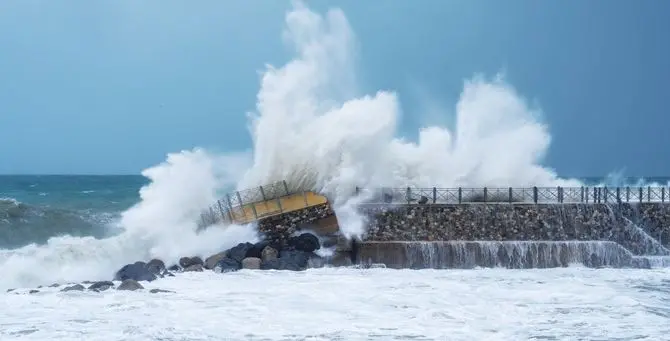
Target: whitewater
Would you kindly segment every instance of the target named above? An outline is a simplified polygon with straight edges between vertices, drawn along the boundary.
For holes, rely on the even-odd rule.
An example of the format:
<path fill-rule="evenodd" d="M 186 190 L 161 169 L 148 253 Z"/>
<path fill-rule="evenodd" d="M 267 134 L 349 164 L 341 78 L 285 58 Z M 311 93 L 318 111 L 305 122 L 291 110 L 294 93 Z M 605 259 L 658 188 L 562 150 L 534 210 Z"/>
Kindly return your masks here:
<path fill-rule="evenodd" d="M 55 235 L 45 242 L 0 250 L 0 289 L 17 288 L 0 296 L 0 339 L 113 340 L 335 340 L 437 340 L 604 339 L 609 338 L 661 340 L 667 333 L 670 273 L 665 269 L 645 270 L 584 269 L 579 267 L 541 270 L 397 271 L 393 270 L 317 269 L 300 273 L 242 271 L 234 274 L 196 273 L 161 279 L 144 286 L 175 291 L 158 294 L 119 291 L 67 293 L 47 287 L 32 295 L 27 292 L 38 285 L 110 279 L 123 264 L 158 258 L 170 263 L 185 255 L 205 257 L 240 243 L 259 239 L 254 225 L 214 227 L 196 233 L 199 213 L 225 191 L 252 187 L 284 180 L 292 190 L 313 190 L 326 194 L 333 204 L 343 231 L 348 236 L 362 235 L 364 223 L 353 210 L 360 197 L 354 197 L 353 188 L 385 186 L 453 187 L 462 186 L 580 186 L 580 180 L 562 178 L 541 162 L 551 142 L 548 126 L 542 122 L 542 109 L 531 105 L 500 75 L 477 75 L 466 81 L 454 109 L 454 127 L 430 126 L 420 129 L 416 142 L 397 135 L 403 112 L 397 94 L 387 90 L 365 95 L 358 92 L 356 72 L 356 37 L 343 12 L 335 8 L 320 15 L 298 2 L 286 14 L 282 38 L 295 50 L 295 57 L 280 67 L 268 65 L 262 75 L 255 110 L 248 114 L 248 128 L 254 144 L 252 150 L 218 154 L 199 148 L 169 154 L 164 162 L 142 172 L 150 182 L 139 190 L 139 201 L 108 224 L 110 236 Z"/>

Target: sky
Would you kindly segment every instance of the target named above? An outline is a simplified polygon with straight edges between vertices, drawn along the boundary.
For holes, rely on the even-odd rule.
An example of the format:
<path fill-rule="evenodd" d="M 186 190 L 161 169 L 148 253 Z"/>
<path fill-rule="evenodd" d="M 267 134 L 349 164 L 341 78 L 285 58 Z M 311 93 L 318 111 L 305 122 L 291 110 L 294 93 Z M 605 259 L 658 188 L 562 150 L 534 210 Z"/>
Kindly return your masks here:
<path fill-rule="evenodd" d="M 221 1 L 125 0 L 75 1 L 0 0 L 0 174 L 138 174 L 141 170 L 164 160 L 167 153 L 200 146 L 221 152 L 248 149 L 251 144 L 245 113 L 254 110 L 261 72 L 267 64 L 280 65 L 291 59 L 290 49 L 283 43 L 281 32 L 290 1 Z M 521 0 L 501 1 L 388 0 L 384 2 L 345 0 L 337 2 L 352 26 L 358 42 L 357 69 L 360 89 L 371 94 L 380 89 L 397 91 L 404 112 L 399 134 L 415 139 L 417 128 L 430 124 L 448 124 L 465 80 L 477 74 L 491 76 L 503 71 L 508 82 L 542 110 L 553 140 L 544 162 L 563 176 L 598 176 L 619 170 L 630 176 L 670 176 L 670 159 L 664 151 L 670 143 L 668 106 L 670 70 L 670 44 L 666 36 L 670 29 L 670 1 L 580 0 L 544 1 Z M 309 8 L 322 12 L 328 9 L 329 1 L 308 1 Z"/>

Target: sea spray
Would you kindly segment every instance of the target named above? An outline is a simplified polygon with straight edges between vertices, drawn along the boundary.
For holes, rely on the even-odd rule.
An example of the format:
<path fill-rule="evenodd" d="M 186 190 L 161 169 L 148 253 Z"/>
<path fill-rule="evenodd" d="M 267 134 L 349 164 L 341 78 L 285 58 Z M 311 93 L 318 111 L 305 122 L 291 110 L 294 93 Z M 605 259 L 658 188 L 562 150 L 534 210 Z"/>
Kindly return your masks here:
<path fill-rule="evenodd" d="M 420 269 L 431 268 L 435 269 L 454 268 L 492 267 L 515 268 L 542 268 L 563 267 L 575 264 L 597 267 L 603 266 L 610 267 L 624 267 L 631 266 L 632 254 L 616 243 L 601 241 L 507 241 L 503 242 L 493 241 L 449 241 L 445 242 L 368 242 L 360 244 L 359 257 L 362 263 L 383 263 L 390 267 Z"/>

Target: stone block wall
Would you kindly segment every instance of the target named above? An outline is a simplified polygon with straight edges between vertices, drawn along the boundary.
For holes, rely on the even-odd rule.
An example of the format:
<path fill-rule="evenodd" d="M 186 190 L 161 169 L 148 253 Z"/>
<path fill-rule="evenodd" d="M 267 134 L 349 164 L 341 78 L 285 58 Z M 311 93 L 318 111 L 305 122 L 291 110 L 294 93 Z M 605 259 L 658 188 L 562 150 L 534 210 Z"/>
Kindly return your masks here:
<path fill-rule="evenodd" d="M 472 240 L 495 241 L 615 241 L 636 255 L 668 255 L 670 245 L 670 204 L 655 203 L 627 204 L 479 204 L 422 205 L 364 205 L 358 208 L 367 223 L 367 233 L 363 239 L 367 241 L 453 241 Z M 334 214 L 327 204 L 292 213 L 269 218 L 259 222 L 259 230 L 281 241 L 304 225 Z"/>

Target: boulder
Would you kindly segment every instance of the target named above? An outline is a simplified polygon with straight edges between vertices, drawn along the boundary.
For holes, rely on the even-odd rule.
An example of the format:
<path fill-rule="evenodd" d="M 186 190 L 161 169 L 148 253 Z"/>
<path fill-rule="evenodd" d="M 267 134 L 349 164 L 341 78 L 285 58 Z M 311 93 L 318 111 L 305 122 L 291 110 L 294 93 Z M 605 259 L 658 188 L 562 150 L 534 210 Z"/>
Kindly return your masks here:
<path fill-rule="evenodd" d="M 270 245 L 270 241 L 262 241 L 252 245 L 252 247 L 248 249 L 246 253 L 245 258 L 262 258 L 262 252 L 266 247 Z"/>
<path fill-rule="evenodd" d="M 147 270 L 153 274 L 158 276 L 162 276 L 167 270 L 165 264 L 162 260 L 157 259 L 153 259 L 147 263 L 146 266 Z"/>
<path fill-rule="evenodd" d="M 314 234 L 308 233 L 303 233 L 298 236 L 293 237 L 289 238 L 288 243 L 289 247 L 299 251 L 309 252 L 313 252 L 316 250 L 320 249 L 320 243 L 318 238 Z"/>
<path fill-rule="evenodd" d="M 303 269 L 307 267 L 309 259 L 314 253 L 295 250 L 280 251 L 280 259 L 295 264 L 298 268 Z"/>
<path fill-rule="evenodd" d="M 68 286 L 64 288 L 61 290 L 62 292 L 75 291 L 82 291 L 86 288 L 82 285 L 80 284 L 76 284 L 74 285 Z"/>
<path fill-rule="evenodd" d="M 181 271 L 181 267 L 177 264 L 173 264 L 175 265 L 171 265 L 167 270 L 175 272 Z"/>
<path fill-rule="evenodd" d="M 201 258 L 196 256 L 197 257 L 184 257 L 180 258 L 179 263 L 180 266 L 184 269 L 196 264 L 203 265 L 204 265 L 204 263 Z"/>
<path fill-rule="evenodd" d="M 151 272 L 145 263 L 141 262 L 137 262 L 132 264 L 128 264 L 121 268 L 114 276 L 114 280 L 123 281 L 127 279 L 132 279 L 138 281 L 153 281 L 158 277 L 153 273 Z"/>
<path fill-rule="evenodd" d="M 278 258 L 278 251 L 274 248 L 271 246 L 266 246 L 262 251 L 261 256 L 261 260 L 266 261 L 273 260 Z"/>
<path fill-rule="evenodd" d="M 117 290 L 128 290 L 133 291 L 145 288 L 138 282 L 132 279 L 125 279 L 117 288 Z"/>
<path fill-rule="evenodd" d="M 88 287 L 89 290 L 100 291 L 104 291 L 114 286 L 114 283 L 110 281 L 99 281 L 94 283 Z"/>
<path fill-rule="evenodd" d="M 48 286 L 51 288 L 56 288 L 60 286 L 60 284 L 56 283 L 54 283 Z"/>
<path fill-rule="evenodd" d="M 39 290 L 35 289 L 33 289 L 29 291 L 29 294 L 32 294 L 39 293 Z"/>
<path fill-rule="evenodd" d="M 155 288 L 150 290 L 150 293 L 173 293 L 175 292 L 167 290 Z"/>
<path fill-rule="evenodd" d="M 223 251 L 213 255 L 209 256 L 205 261 L 204 267 L 207 269 L 214 269 L 214 268 L 219 261 L 227 256 L 227 252 Z"/>
<path fill-rule="evenodd" d="M 241 263 L 233 259 L 227 257 L 222 259 L 217 263 L 217 264 L 214 269 L 214 271 L 220 273 L 233 272 L 241 269 Z"/>
<path fill-rule="evenodd" d="M 193 264 L 183 269 L 184 272 L 202 272 L 203 270 L 203 266 L 200 264 Z"/>
<path fill-rule="evenodd" d="M 261 261 L 261 259 L 256 257 L 248 257 L 242 260 L 242 268 L 245 269 L 260 269 Z"/>
<path fill-rule="evenodd" d="M 298 271 L 302 270 L 298 265 L 294 263 L 287 259 L 278 258 L 266 261 L 262 261 L 260 268 L 263 270 L 285 270 Z"/>
<path fill-rule="evenodd" d="M 240 263 L 246 257 L 248 250 L 252 248 L 255 244 L 247 243 L 241 243 L 227 251 L 228 257 L 226 257 L 232 259 Z"/>

